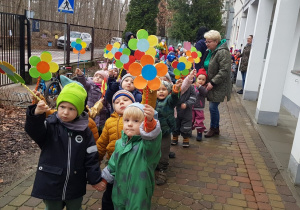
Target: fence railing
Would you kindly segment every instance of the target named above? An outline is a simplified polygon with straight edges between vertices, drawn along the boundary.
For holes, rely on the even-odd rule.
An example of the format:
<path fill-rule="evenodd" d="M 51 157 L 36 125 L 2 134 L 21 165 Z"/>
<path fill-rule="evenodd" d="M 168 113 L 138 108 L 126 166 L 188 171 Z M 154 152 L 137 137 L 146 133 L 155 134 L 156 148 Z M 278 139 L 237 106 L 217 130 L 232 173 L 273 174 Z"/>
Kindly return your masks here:
<path fill-rule="evenodd" d="M 105 48 L 106 44 L 110 43 L 113 37 L 121 37 L 123 32 L 117 30 L 105 29 L 87 26 L 68 24 L 60 22 L 49 21 L 37 19 L 30 19 L 32 31 L 31 36 L 31 55 L 39 55 L 43 51 L 47 51 L 51 52 L 54 62 L 67 65 L 78 62 L 78 58 L 77 54 L 74 54 L 70 45 L 71 41 L 76 41 L 76 38 L 80 38 L 87 43 L 86 51 L 85 54 L 79 56 L 79 60 L 92 60 L 103 57 L 103 49 Z M 65 43 L 70 43 L 68 44 L 65 47 Z"/>
<path fill-rule="evenodd" d="M 16 68 L 16 72 L 24 78 L 25 76 L 25 62 L 24 58 L 25 50 L 24 45 L 25 47 L 25 38 L 26 34 L 25 25 L 26 25 L 24 16 L 20 15 L 4 13 L 0 13 L 0 61 L 5 61 L 11 64 Z M 0 86 L 10 84 L 11 80 L 10 81 L 6 75 L 0 74 Z"/>

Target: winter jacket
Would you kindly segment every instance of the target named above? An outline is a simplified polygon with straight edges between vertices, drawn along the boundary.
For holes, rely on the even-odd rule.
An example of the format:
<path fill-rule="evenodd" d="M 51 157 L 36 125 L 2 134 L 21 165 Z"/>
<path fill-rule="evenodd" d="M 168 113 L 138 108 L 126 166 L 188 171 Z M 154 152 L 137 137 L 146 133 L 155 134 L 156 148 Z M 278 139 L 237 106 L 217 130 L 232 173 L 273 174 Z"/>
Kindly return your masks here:
<path fill-rule="evenodd" d="M 211 53 L 211 57 L 208 55 L 205 61 L 205 64 L 209 59 L 208 72 L 207 70 L 208 78 L 208 82 L 212 82 L 211 83 L 214 87 L 209 91 L 208 92 L 207 97 L 208 101 L 217 102 L 223 102 L 226 95 L 228 101 L 230 100 L 231 94 L 232 84 L 230 76 L 231 76 L 231 56 L 229 50 L 227 46 L 226 40 L 222 40 L 221 42 L 216 49 L 212 52 L 209 53 Z"/>
<path fill-rule="evenodd" d="M 183 118 L 191 118 L 192 114 L 192 108 L 195 103 L 196 99 L 196 94 L 193 86 L 191 84 L 184 94 L 182 94 L 176 106 L 177 116 L 178 117 L 182 119 Z M 184 103 L 186 104 L 186 108 L 185 109 L 181 109 L 181 104 Z"/>
<path fill-rule="evenodd" d="M 91 130 L 87 127 L 82 131 L 69 130 L 60 122 L 55 113 L 46 118 L 45 119 L 45 114 L 38 115 L 34 115 L 34 111 L 37 105 L 32 105 L 28 107 L 25 128 L 26 131 L 33 140 L 37 143 L 41 150 L 36 176 L 32 192 L 32 196 L 38 198 L 48 200 L 55 200 L 59 201 L 64 200 L 69 200 L 78 198 L 82 196 L 86 193 L 86 183 L 94 185 L 101 181 L 101 171 L 99 165 L 97 149 Z"/>
<path fill-rule="evenodd" d="M 101 136 L 98 138 L 96 142 L 99 154 L 99 158 L 101 162 L 106 153 L 107 153 L 107 159 L 110 159 L 111 156 L 114 151 L 116 141 L 121 138 L 121 132 L 123 129 L 123 117 L 118 115 L 115 111 L 110 115 L 112 116 L 106 120 Z M 157 91 L 155 91 L 149 90 L 148 97 L 148 104 L 154 108 L 155 110 L 155 106 L 157 97 Z M 146 100 L 146 88 L 142 91 L 144 92 L 143 97 L 142 104 L 145 104 Z"/>
<path fill-rule="evenodd" d="M 106 153 L 107 153 L 107 159 L 109 159 L 114 151 L 115 149 L 115 144 L 117 140 L 121 138 L 121 132 L 123 129 L 123 116 L 119 116 L 115 111 L 114 113 L 110 115 L 112 116 L 106 120 L 103 130 L 101 135 L 96 142 L 98 150 L 99 156 L 99 160 L 102 161 Z"/>
<path fill-rule="evenodd" d="M 122 90 L 121 84 L 118 82 L 113 78 L 109 78 L 107 83 L 108 85 L 105 96 L 105 100 L 109 103 L 112 104 L 112 98 L 115 93 L 119 90 Z M 140 91 L 136 89 L 135 89 L 130 93 L 132 93 L 135 99 L 135 102 L 141 102 L 142 100 L 142 95 Z"/>
<path fill-rule="evenodd" d="M 177 83 L 176 82 L 175 75 L 173 71 L 174 71 L 174 69 L 171 64 L 167 64 L 169 63 L 166 64 L 168 68 L 168 72 L 171 78 L 173 84 Z"/>
<path fill-rule="evenodd" d="M 140 125 L 140 136 L 134 136 L 129 139 L 127 135 L 122 130 L 122 138 L 116 142 L 116 148 L 109 161 L 107 167 L 103 170 L 102 177 L 109 183 L 115 182 L 112 193 L 112 198 L 115 209 L 142 210 L 150 210 L 151 204 L 151 198 L 153 194 L 155 183 L 155 177 L 154 172 L 161 156 L 161 144 L 162 136 L 159 122 L 157 122 L 156 127 L 151 132 L 147 133 L 143 130 L 144 122 Z"/>
<path fill-rule="evenodd" d="M 78 81 L 84 86 L 88 94 L 87 104 L 90 108 L 93 107 L 96 102 L 101 99 L 102 95 L 100 88 L 93 82 L 92 78 L 87 78 L 86 80 L 84 75 L 79 75 L 78 77 Z M 110 105 L 106 101 L 103 103 L 103 107 L 99 114 L 96 116 L 94 120 L 97 126 L 99 127 L 103 126 L 106 120 L 109 115 L 110 111 Z"/>
<path fill-rule="evenodd" d="M 176 126 L 176 124 L 174 116 L 174 109 L 177 104 L 179 100 L 178 92 L 175 89 L 173 85 L 173 90 L 171 94 L 169 95 L 164 99 L 163 100 L 157 99 L 156 106 L 155 110 L 158 112 L 158 117 L 161 127 L 162 132 L 162 136 L 164 136 L 173 132 Z"/>
<path fill-rule="evenodd" d="M 206 86 L 201 86 L 201 84 L 198 88 L 195 84 L 194 87 L 194 89 L 196 93 L 196 101 L 193 108 L 195 110 L 202 110 L 205 106 L 205 97 L 206 97 L 208 92 L 206 88 Z"/>
<path fill-rule="evenodd" d="M 248 67 L 248 63 L 250 55 L 251 48 L 251 44 L 247 44 L 244 48 L 242 53 L 240 57 L 242 57 L 240 66 L 239 70 L 242 72 L 246 72 Z"/>

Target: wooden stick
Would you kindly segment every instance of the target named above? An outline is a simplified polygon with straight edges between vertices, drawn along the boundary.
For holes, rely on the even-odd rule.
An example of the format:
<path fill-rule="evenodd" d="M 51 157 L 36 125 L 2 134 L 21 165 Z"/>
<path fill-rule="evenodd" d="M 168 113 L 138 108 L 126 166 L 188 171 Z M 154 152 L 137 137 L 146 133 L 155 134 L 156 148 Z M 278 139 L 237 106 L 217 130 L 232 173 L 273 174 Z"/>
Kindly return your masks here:
<path fill-rule="evenodd" d="M 39 102 L 41 100 L 35 93 L 28 88 L 29 87 L 24 84 L 22 82 L 21 85 L 27 89 Z"/>
<path fill-rule="evenodd" d="M 147 87 L 146 96 L 146 103 L 144 104 L 148 104 L 148 100 L 149 90 L 148 84 L 147 86 L 146 89 Z M 144 124 L 147 129 L 147 117 L 145 117 Z"/>

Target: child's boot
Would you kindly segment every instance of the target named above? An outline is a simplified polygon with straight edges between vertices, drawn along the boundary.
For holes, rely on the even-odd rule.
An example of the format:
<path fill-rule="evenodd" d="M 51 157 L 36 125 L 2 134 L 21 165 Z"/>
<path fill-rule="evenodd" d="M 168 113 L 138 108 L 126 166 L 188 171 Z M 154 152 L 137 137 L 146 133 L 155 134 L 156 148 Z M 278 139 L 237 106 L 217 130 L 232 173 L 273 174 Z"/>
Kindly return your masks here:
<path fill-rule="evenodd" d="M 173 136 L 171 141 L 171 145 L 177 145 L 178 143 L 178 136 L 174 135 Z"/>
<path fill-rule="evenodd" d="M 190 146 L 189 143 L 189 138 L 187 137 L 188 138 L 184 138 L 183 141 L 183 147 L 189 147 Z"/>
<path fill-rule="evenodd" d="M 161 185 L 165 184 L 167 180 L 167 176 L 165 171 L 161 170 L 158 172 L 158 173 L 155 181 L 157 185 Z"/>
<path fill-rule="evenodd" d="M 169 158 L 175 158 L 176 156 L 176 154 L 175 153 L 170 151 L 169 154 Z"/>
<path fill-rule="evenodd" d="M 202 141 L 202 134 L 203 133 L 199 132 L 197 134 L 196 140 L 198 141 Z"/>

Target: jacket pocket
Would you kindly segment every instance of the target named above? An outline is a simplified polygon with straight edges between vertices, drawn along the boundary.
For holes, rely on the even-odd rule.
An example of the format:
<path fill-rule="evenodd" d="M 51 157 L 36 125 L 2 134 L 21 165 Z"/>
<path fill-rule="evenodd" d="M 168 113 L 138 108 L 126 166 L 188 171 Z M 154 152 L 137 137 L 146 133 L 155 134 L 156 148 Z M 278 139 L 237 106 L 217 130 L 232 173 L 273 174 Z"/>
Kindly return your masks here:
<path fill-rule="evenodd" d="M 46 165 L 44 164 L 40 164 L 38 168 L 39 171 L 41 171 L 57 175 L 61 175 L 63 171 L 63 169 L 58 167 Z"/>

